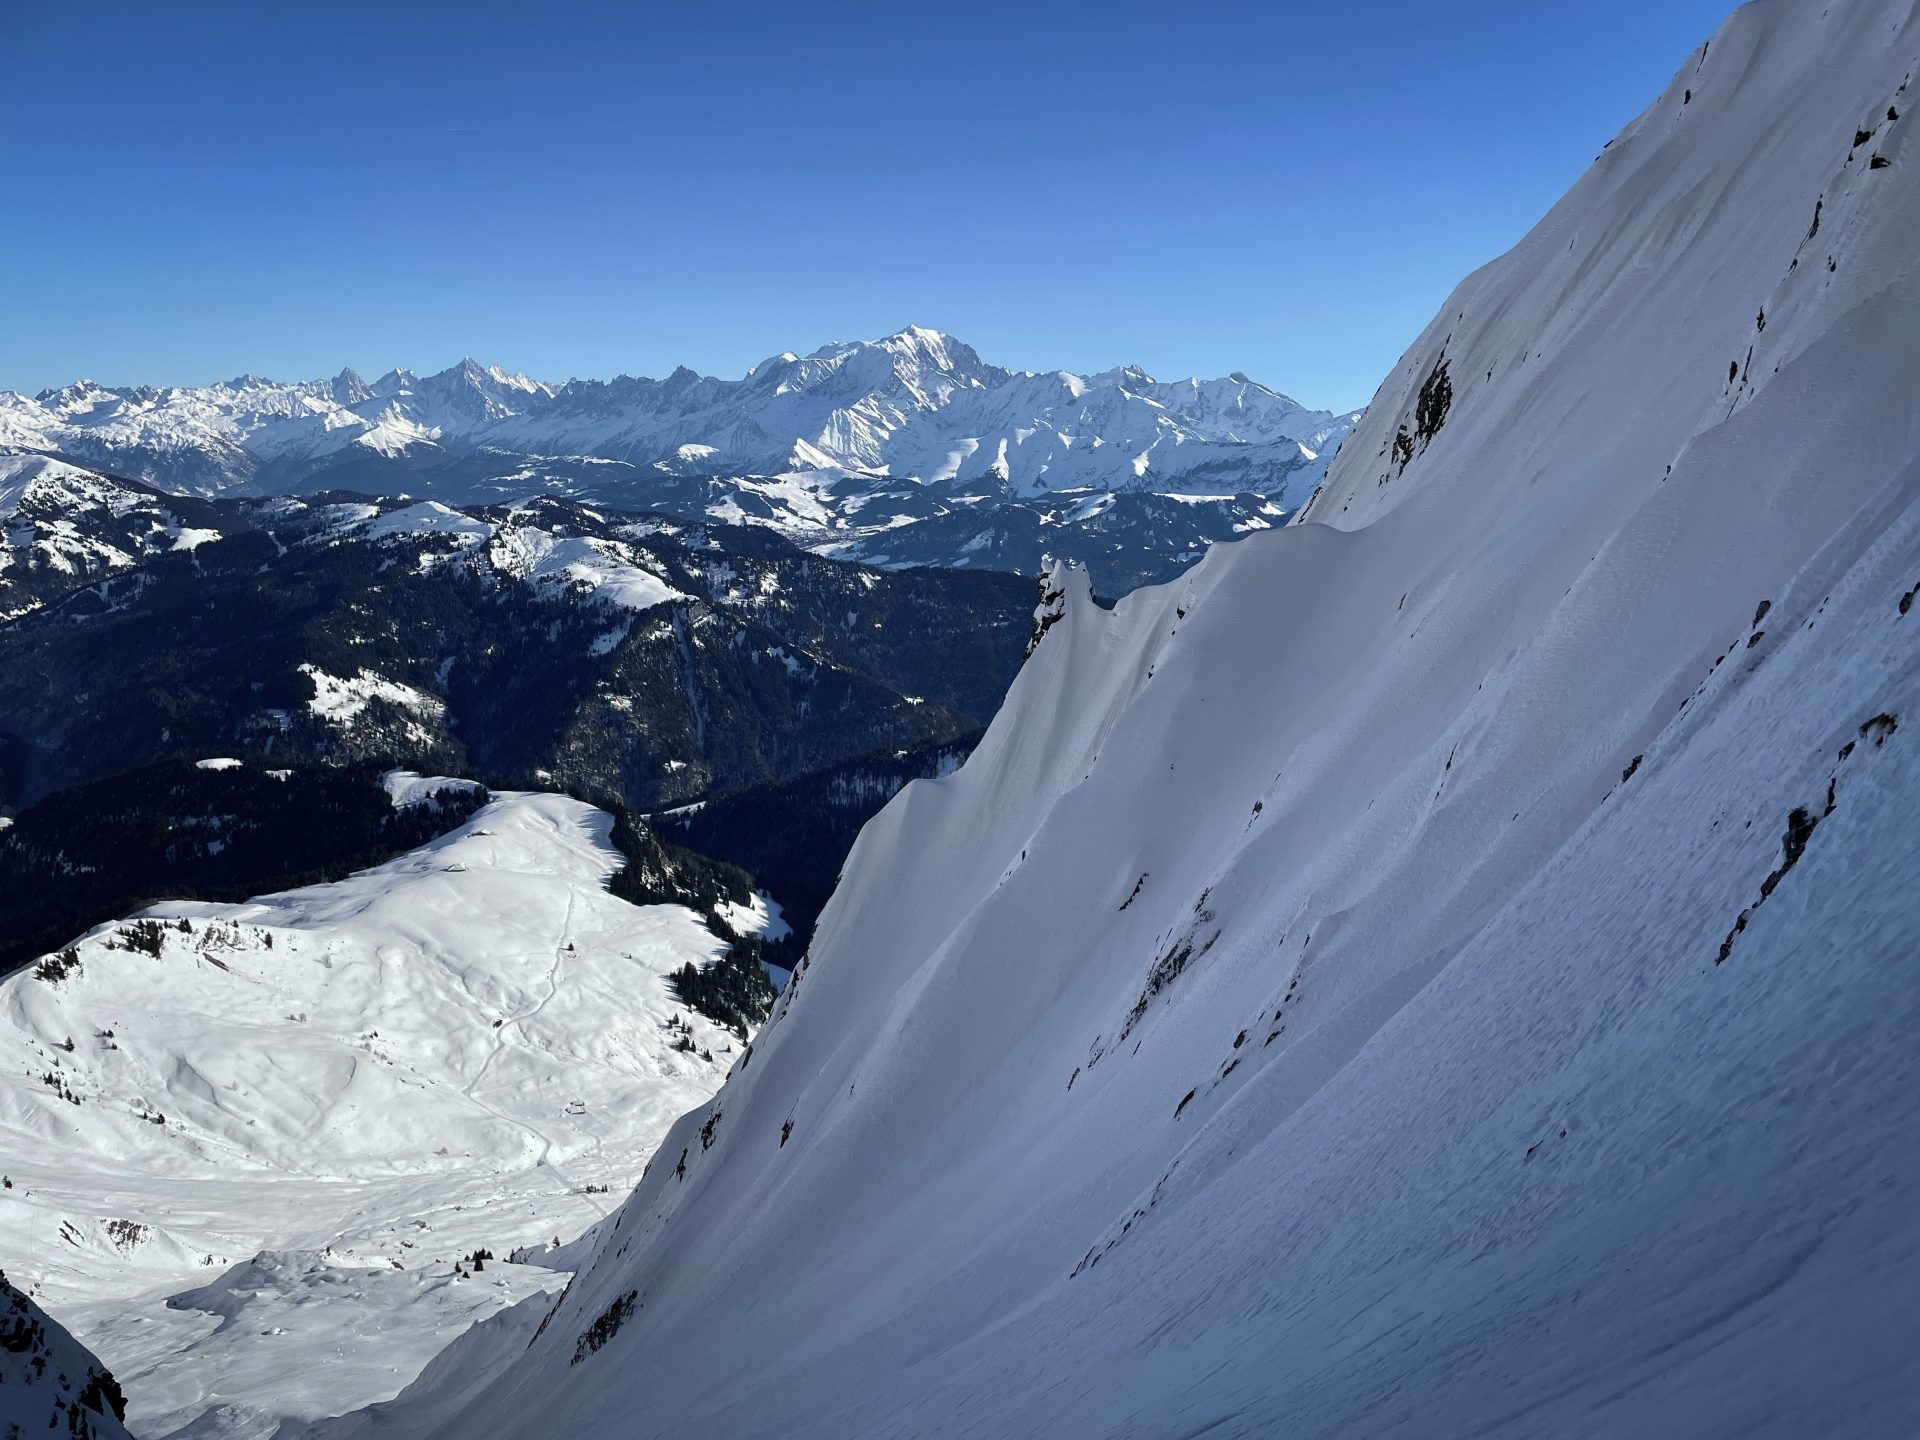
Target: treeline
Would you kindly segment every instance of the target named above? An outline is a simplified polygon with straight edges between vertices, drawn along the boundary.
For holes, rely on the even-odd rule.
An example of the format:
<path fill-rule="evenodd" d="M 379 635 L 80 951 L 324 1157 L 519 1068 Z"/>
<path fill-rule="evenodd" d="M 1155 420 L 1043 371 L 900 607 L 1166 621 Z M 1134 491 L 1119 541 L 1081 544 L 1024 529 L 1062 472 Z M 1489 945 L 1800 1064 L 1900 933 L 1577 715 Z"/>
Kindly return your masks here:
<path fill-rule="evenodd" d="M 207 770 L 188 760 L 170 760 L 56 792 L 20 814 L 0 835 L 0 973 L 6 973 L 69 942 L 92 927 L 163 900 L 242 901 L 259 894 L 329 881 L 392 858 L 459 826 L 491 797 L 483 788 L 461 787 L 440 791 L 436 802 L 396 809 L 380 781 L 383 765 L 310 766 L 273 774 L 253 766 Z"/>
<path fill-rule="evenodd" d="M 707 927 L 729 947 L 719 960 L 703 967 L 688 962 L 671 978 L 681 1001 L 744 1037 L 748 1028 L 764 1021 L 770 1013 L 776 994 L 762 964 L 763 948 L 759 938 L 739 935 L 714 913 L 707 916 Z"/>
<path fill-rule="evenodd" d="M 239 903 L 256 895 L 330 881 L 383 862 L 455 829 L 492 798 L 493 789 L 552 789 L 608 811 L 614 817 L 609 839 L 627 862 L 608 881 L 608 891 L 635 905 L 678 904 L 696 910 L 730 947 L 722 959 L 706 967 L 687 966 L 672 979 L 683 1003 L 738 1031 L 764 1020 L 775 997 L 763 969 L 759 939 L 735 934 L 719 917 L 721 906 L 751 904 L 757 883 L 744 869 L 661 838 L 631 809 L 609 796 L 506 779 L 447 786 L 427 801 L 396 809 L 381 781 L 387 761 L 268 770 L 254 765 L 205 770 L 192 760 L 173 759 L 56 792 L 22 813 L 0 833 L 0 975 L 57 951 L 93 927 L 165 900 Z"/>
<path fill-rule="evenodd" d="M 756 937 L 739 935 L 719 917 L 721 904 L 750 905 L 755 891 L 755 878 L 739 867 L 665 840 L 625 805 L 602 798 L 591 800 L 615 816 L 610 839 L 629 861 L 608 883 L 610 892 L 634 904 L 680 903 L 703 913 L 707 927 L 729 945 L 721 959 L 707 966 L 686 965 L 671 978 L 680 999 L 691 1008 L 741 1033 L 767 1019 L 776 995 L 762 965 L 762 942 Z"/>
<path fill-rule="evenodd" d="M 765 945 L 765 959 L 785 969 L 794 969 L 810 940 L 818 916 L 838 884 L 841 868 L 862 826 L 910 781 L 951 772 L 970 754 L 983 731 L 975 731 L 956 739 L 903 750 L 886 749 L 794 779 L 711 801 L 691 813 L 655 821 L 670 834 L 705 855 L 718 856 L 748 872 L 779 901 L 792 932 L 787 939 Z"/>

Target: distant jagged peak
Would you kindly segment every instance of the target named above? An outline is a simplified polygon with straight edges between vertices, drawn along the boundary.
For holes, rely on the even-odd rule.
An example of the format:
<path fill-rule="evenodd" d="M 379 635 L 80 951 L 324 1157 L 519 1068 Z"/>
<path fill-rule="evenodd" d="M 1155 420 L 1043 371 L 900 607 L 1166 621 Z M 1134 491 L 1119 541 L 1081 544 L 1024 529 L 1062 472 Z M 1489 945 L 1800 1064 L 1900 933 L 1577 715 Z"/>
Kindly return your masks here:
<path fill-rule="evenodd" d="M 83 381 L 37 398 L 0 397 L 6 442 L 73 453 L 172 490 L 203 495 L 299 484 L 307 475 L 370 451 L 416 464 L 479 450 L 606 459 L 684 472 L 690 465 L 736 476 L 834 468 L 963 484 L 996 479 L 1029 494 L 1082 485 L 1280 494 L 1320 478 L 1294 474 L 1344 434 L 1351 421 L 1298 403 L 1243 378 L 1161 383 L 1137 364 L 1092 374 L 1004 369 L 949 333 L 916 322 L 875 339 L 835 340 L 805 355 L 785 350 L 732 381 L 678 367 L 664 380 L 625 376 L 551 384 L 468 355 L 431 374 L 396 368 L 370 383 L 350 368 L 328 378 L 284 383 L 249 374 L 202 388 L 109 389 Z"/>
<path fill-rule="evenodd" d="M 373 390 L 352 367 L 343 367 L 327 388 L 334 401 L 343 406 L 358 404 L 375 397 Z"/>
<path fill-rule="evenodd" d="M 49 409 L 66 412 L 91 408 L 105 400 L 119 398 L 118 392 L 89 378 L 82 378 L 64 386 L 43 389 L 33 397 L 36 402 Z"/>
<path fill-rule="evenodd" d="M 420 379 L 416 370 L 396 368 L 391 369 L 374 382 L 370 388 L 375 396 L 383 398 L 413 389 Z"/>
<path fill-rule="evenodd" d="M 550 388 L 522 373 L 508 371 L 497 365 L 485 364 L 468 355 L 463 358 L 455 368 L 463 378 L 475 383 L 491 382 L 529 391 Z"/>
<path fill-rule="evenodd" d="M 803 356 L 786 350 L 749 370 L 747 379 L 772 386 L 777 394 L 813 389 L 831 379 L 836 387 L 866 385 L 876 389 L 887 388 L 889 378 L 916 391 L 921 404 L 936 403 L 952 388 L 982 388 L 1013 373 L 987 364 L 972 347 L 935 329 L 912 325 L 875 340 L 834 340 Z"/>
<path fill-rule="evenodd" d="M 498 395 L 506 391 L 527 396 L 551 396 L 554 392 L 553 388 L 520 373 L 508 371 L 499 366 L 484 363 L 471 356 L 463 356 L 457 363 L 445 370 L 416 381 L 415 387 L 436 387 L 449 390 L 462 387 L 488 395 Z"/>

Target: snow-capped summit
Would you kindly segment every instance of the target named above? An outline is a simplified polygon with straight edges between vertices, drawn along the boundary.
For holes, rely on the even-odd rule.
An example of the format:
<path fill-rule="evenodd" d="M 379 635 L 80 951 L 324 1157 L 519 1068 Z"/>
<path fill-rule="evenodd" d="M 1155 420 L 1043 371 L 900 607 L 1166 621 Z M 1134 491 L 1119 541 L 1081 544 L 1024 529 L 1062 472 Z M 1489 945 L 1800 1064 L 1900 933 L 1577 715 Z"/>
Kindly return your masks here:
<path fill-rule="evenodd" d="M 350 407 L 373 397 L 374 391 L 353 368 L 345 366 L 334 379 L 331 386 L 332 399 L 341 407 Z"/>
<path fill-rule="evenodd" d="M 829 1436 L 1707 1435 L 1907 1435 L 1920 1402 L 1911 1344 L 1920 1184 L 1913 810 L 1920 795 L 1920 447 L 1911 384 L 1920 367 L 1920 198 L 1906 154 L 1920 68 L 1920 11 L 1911 0 L 1761 1 L 1739 11 L 1528 238 L 1461 286 L 1382 388 L 1302 523 L 1216 550 L 1183 578 L 1103 607 L 1055 573 L 1037 646 L 984 740 L 957 775 L 907 786 L 865 829 L 776 1012 L 713 1101 L 685 1117 L 536 1333 L 473 1330 L 395 1402 L 318 1433 L 454 1437 L 620 1433 Z"/>
<path fill-rule="evenodd" d="M 83 378 L 62 387 L 44 389 L 32 398 L 36 403 L 56 413 L 65 415 L 84 412 L 104 403 L 110 404 L 117 398 L 114 393 L 90 379 Z"/>

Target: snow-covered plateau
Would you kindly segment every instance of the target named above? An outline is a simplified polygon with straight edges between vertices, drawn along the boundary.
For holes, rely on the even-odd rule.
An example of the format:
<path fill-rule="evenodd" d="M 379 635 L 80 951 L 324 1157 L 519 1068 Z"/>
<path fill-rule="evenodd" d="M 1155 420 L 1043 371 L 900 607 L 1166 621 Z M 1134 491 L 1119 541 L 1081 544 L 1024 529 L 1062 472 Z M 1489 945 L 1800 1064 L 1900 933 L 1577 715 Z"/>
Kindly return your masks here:
<path fill-rule="evenodd" d="M 234 905 L 168 903 L 99 929 L 0 985 L 0 1030 L 10 1062 L 0 1074 L 0 1268 L 107 1360 L 129 1396 L 135 1434 L 268 1435 L 283 1418 L 315 1418 L 391 1396 L 446 1342 L 494 1311 L 564 1282 L 552 1256 L 510 1265 L 513 1250 L 573 1240 L 630 1188 L 674 1117 L 711 1095 L 743 1041 L 677 1001 L 665 978 L 685 963 L 713 960 L 723 943 L 682 906 L 633 907 L 602 888 L 623 857 L 607 843 L 608 816 L 565 796 L 508 794 L 435 843 L 347 880 Z M 395 803 L 413 803 L 435 783 L 401 773 L 389 779 Z"/>
<path fill-rule="evenodd" d="M 1037 648 L 983 742 L 956 775 L 910 785 L 867 827 L 777 1012 L 712 1101 L 678 1122 L 653 1165 L 550 1314 L 484 1325 L 448 1349 L 409 1394 L 318 1434 L 859 1436 L 1910 1435 L 1920 1404 L 1911 1300 L 1920 1287 L 1919 905 L 1912 818 L 1920 784 L 1920 192 L 1907 154 L 1920 23 L 1914 0 L 1762 0 L 1739 11 L 1525 241 L 1464 283 L 1386 382 L 1301 524 L 1214 551 L 1184 579 L 1096 608 L 1076 572 L 1055 572 Z"/>

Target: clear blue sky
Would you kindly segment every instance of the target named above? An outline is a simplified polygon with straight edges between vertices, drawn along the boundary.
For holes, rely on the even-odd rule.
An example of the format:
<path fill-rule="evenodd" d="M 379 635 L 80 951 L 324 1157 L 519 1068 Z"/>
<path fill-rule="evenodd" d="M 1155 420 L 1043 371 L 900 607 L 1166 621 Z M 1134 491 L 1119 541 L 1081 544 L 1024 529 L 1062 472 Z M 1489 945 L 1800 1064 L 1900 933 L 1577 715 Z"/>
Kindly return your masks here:
<path fill-rule="evenodd" d="M 695 369 L 734 376 L 768 354 L 924 323 L 956 334 L 1002 365 L 1091 369 L 1135 362 L 1162 376 L 1243 370 L 1312 404 L 1360 405 L 1461 275 L 1511 245 L 1725 18 L 1731 0 L 1247 0 L 1194 4 L 545 3 L 75 3 L 0 4 L 0 116 L 10 201 L 0 232 L 0 387 L 33 390 L 88 375 L 105 383 L 202 383 L 247 371 L 283 377 L 445 365 L 466 353 L 546 378 Z"/>

